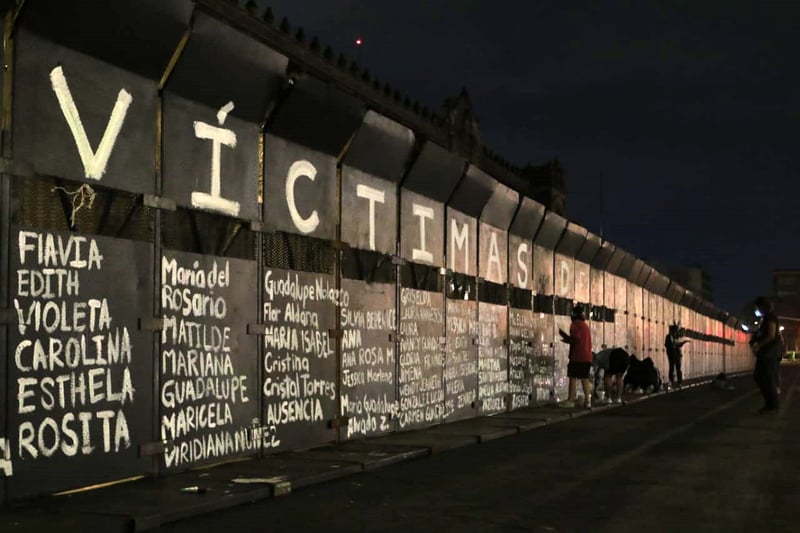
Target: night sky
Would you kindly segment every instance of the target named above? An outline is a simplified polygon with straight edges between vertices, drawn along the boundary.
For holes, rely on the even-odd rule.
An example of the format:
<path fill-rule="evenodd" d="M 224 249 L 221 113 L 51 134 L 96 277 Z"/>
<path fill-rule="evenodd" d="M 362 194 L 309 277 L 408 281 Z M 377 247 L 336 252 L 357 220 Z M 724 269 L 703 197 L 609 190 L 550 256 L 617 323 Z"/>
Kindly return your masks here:
<path fill-rule="evenodd" d="M 678 265 L 701 264 L 712 273 L 717 305 L 736 313 L 753 297 L 769 290 L 769 274 L 775 268 L 800 268 L 800 165 L 796 156 L 800 122 L 800 1 L 746 1 L 458 0 L 259 0 L 259 14 L 270 5 L 278 21 L 286 15 L 291 23 L 340 53 L 356 58 L 355 37 L 362 35 L 361 61 L 373 75 L 431 109 L 439 109 L 444 99 L 467 87 L 478 119 L 484 143 L 513 164 L 540 163 L 557 156 L 567 172 L 567 217 L 645 260 Z"/>

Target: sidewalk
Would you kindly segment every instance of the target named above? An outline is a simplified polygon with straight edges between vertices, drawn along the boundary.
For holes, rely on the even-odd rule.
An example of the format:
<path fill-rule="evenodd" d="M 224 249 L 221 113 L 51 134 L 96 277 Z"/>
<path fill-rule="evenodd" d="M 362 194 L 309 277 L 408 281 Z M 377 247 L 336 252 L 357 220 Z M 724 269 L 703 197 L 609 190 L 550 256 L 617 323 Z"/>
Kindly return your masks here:
<path fill-rule="evenodd" d="M 293 490 L 428 455 L 513 435 L 540 427 L 606 410 L 625 407 L 617 404 L 583 408 L 563 408 L 551 405 L 531 407 L 489 417 L 483 417 L 412 431 L 324 446 L 304 451 L 290 452 L 257 459 L 249 458 L 159 478 L 149 478 L 62 496 L 55 496 L 13 504 L 0 511 L 0 531 L 26 532 L 51 530 L 55 527 L 67 531 L 137 532 L 155 529 L 164 524 L 259 500 L 290 494 Z M 630 404 L 710 383 L 711 377 L 687 382 L 681 389 L 626 397 L 626 403 Z M 187 493 L 180 490 L 187 487 L 198 487 L 201 492 Z"/>

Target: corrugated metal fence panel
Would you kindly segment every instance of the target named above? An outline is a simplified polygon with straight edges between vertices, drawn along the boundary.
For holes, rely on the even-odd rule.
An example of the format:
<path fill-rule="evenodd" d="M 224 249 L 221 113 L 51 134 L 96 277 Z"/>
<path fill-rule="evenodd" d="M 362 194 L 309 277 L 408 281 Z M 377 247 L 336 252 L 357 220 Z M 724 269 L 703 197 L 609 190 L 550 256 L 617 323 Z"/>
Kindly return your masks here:
<path fill-rule="evenodd" d="M 358 279 L 342 279 L 342 292 L 347 295 L 348 305 L 340 307 L 339 324 L 341 331 L 341 414 L 349 419 L 346 428 L 340 436 L 343 440 L 381 434 L 396 429 L 396 369 L 398 361 L 396 339 L 397 324 L 396 303 L 396 283 L 369 282 Z M 425 374 L 431 366 L 441 366 L 422 355 L 428 343 L 423 344 L 420 336 L 412 333 L 400 341 L 404 343 L 417 343 L 410 356 L 417 362 Z"/>
<path fill-rule="evenodd" d="M 447 267 L 452 271 L 470 276 L 477 276 L 477 219 L 448 207 L 446 211 L 446 249 Z"/>
<path fill-rule="evenodd" d="M 252 261 L 164 250 L 161 257 L 161 300 L 164 325 L 160 340 L 159 369 L 160 429 L 162 438 L 169 442 L 160 467 L 166 470 L 182 470 L 231 457 L 255 454 L 259 451 L 250 431 L 259 418 L 258 403 L 262 388 L 259 382 L 259 357 L 256 336 L 248 334 L 247 325 L 257 323 L 257 293 L 252 289 L 258 286 L 257 265 Z M 278 309 L 270 307 L 271 312 L 281 314 L 293 312 L 290 308 Z M 281 364 L 275 357 L 266 356 L 270 367 Z M 297 398 L 290 395 L 287 387 L 281 399 L 288 400 Z"/>
<path fill-rule="evenodd" d="M 336 90 L 331 85 L 305 76 L 293 84 L 288 94 L 284 96 L 266 125 L 264 143 L 265 157 L 264 164 L 263 217 L 265 229 L 281 231 L 331 240 L 335 239 L 338 221 L 337 182 L 337 160 L 361 123 L 365 110 L 363 104 L 354 97 Z"/>
<path fill-rule="evenodd" d="M 446 403 L 444 414 L 444 421 L 454 421 L 476 416 L 478 411 L 478 348 L 480 329 L 478 322 L 478 306 L 475 293 L 464 293 L 464 286 L 457 281 L 451 281 L 452 285 L 447 287 L 448 295 L 446 302 L 447 330 L 447 353 L 445 373 Z"/>
<path fill-rule="evenodd" d="M 284 82 L 288 59 L 211 15 L 198 11 L 193 18 L 192 32 L 163 90 L 162 165 L 163 194 L 183 206 L 248 220 L 260 219 L 261 215 L 258 203 L 260 126 L 265 119 L 267 110 L 273 105 Z M 248 80 L 243 83 L 231 83 L 231 80 Z"/>
<path fill-rule="evenodd" d="M 342 240 L 355 247 L 390 254 L 396 253 L 397 231 L 397 184 L 404 174 L 414 141 L 414 135 L 411 130 L 373 111 L 368 111 L 361 126 L 349 146 L 342 165 L 341 214 Z"/>
<path fill-rule="evenodd" d="M 154 171 L 155 163 L 156 125 L 154 120 L 159 105 L 155 82 L 44 39 L 23 28 L 17 29 L 14 77 L 13 135 L 15 160 L 30 164 L 36 173 L 138 193 L 153 193 L 155 189 Z M 99 146 L 99 139 L 103 139 L 103 150 Z"/>
<path fill-rule="evenodd" d="M 449 349 L 450 345 L 445 346 L 441 341 L 445 335 L 445 319 L 444 296 L 440 286 L 431 279 L 428 284 L 403 278 L 400 294 L 400 311 L 399 324 L 400 332 L 399 355 L 399 398 L 398 430 L 408 430 L 440 423 L 444 420 L 446 401 L 445 393 L 448 378 L 459 381 L 461 368 L 453 366 L 451 378 L 445 367 L 445 348 Z"/>
<path fill-rule="evenodd" d="M 151 460 L 140 455 L 140 446 L 153 441 L 153 332 L 139 328 L 140 321 L 148 322 L 152 312 L 153 248 L 147 243 L 12 226 L 11 269 L 14 284 L 10 294 L 20 314 L 20 322 L 9 330 L 9 344 L 16 355 L 8 378 L 18 393 L 9 406 L 8 427 L 14 474 L 7 479 L 8 498 L 15 499 L 134 476 L 147 471 Z"/>
<path fill-rule="evenodd" d="M 265 311 L 263 319 L 266 329 L 263 358 L 281 362 L 264 372 L 262 422 L 264 426 L 263 446 L 267 452 L 274 452 L 308 447 L 335 440 L 337 435 L 330 422 L 337 417 L 337 370 L 334 332 L 336 328 L 336 306 L 340 303 L 347 305 L 345 294 L 336 287 L 334 276 L 323 272 L 311 272 L 275 268 L 266 262 L 261 286 Z"/>
<path fill-rule="evenodd" d="M 504 230 L 483 222 L 479 222 L 479 229 L 478 252 L 479 257 L 478 272 L 478 276 L 487 281 L 497 284 L 505 284 L 508 280 L 508 233 Z"/>
<path fill-rule="evenodd" d="M 402 188 L 401 192 L 400 223 L 400 255 L 403 259 L 417 263 L 438 266 L 444 266 L 444 238 L 445 234 L 444 213 L 444 204 L 430 199 L 412 191 Z"/>
<path fill-rule="evenodd" d="M 479 334 L 478 339 L 478 354 L 479 414 L 488 415 L 505 411 L 508 407 L 506 396 L 509 392 L 508 381 L 509 372 L 508 363 L 508 309 L 506 305 L 499 305 L 480 301 L 478 305 Z"/>

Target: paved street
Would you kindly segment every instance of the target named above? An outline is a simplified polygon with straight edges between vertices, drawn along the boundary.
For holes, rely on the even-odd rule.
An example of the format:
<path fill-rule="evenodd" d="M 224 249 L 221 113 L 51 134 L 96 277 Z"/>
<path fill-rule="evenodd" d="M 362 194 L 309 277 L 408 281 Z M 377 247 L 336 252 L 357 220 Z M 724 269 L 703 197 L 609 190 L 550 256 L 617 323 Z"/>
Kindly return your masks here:
<path fill-rule="evenodd" d="M 780 414 L 756 415 L 761 402 L 750 377 L 733 380 L 734 389 L 724 391 L 705 385 L 528 431 L 519 435 L 454 450 L 299 490 L 292 494 L 169 525 L 162 531 L 182 532 L 248 530 L 289 531 L 797 531 L 800 459 L 800 406 L 797 401 L 800 366 L 783 367 L 783 405 Z"/>

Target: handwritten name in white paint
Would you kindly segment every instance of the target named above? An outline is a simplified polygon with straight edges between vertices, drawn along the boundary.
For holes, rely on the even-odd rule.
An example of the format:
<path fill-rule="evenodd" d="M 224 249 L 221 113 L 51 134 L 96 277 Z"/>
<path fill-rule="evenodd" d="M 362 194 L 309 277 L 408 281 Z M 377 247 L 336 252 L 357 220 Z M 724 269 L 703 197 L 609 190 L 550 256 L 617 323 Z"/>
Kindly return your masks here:
<path fill-rule="evenodd" d="M 0 472 L 2 472 L 5 477 L 9 477 L 13 476 L 13 465 L 11 455 L 11 450 L 9 441 L 5 438 L 0 438 Z"/>
<path fill-rule="evenodd" d="M 103 257 L 95 240 L 84 236 L 72 235 L 65 237 L 48 233 L 43 234 L 30 231 L 20 231 L 18 238 L 18 248 L 21 265 L 25 266 L 33 262 L 40 267 L 68 267 L 74 269 L 101 270 Z M 88 244 L 87 248 L 81 247 Z"/>
<path fill-rule="evenodd" d="M 84 455 L 90 455 L 95 449 L 91 437 L 92 421 L 103 424 L 103 453 L 118 452 L 129 448 L 131 444 L 130 433 L 126 417 L 122 410 L 103 410 L 94 412 L 65 413 L 61 418 L 60 423 L 52 417 L 46 417 L 37 425 L 29 421 L 21 422 L 18 432 L 18 454 L 20 458 L 29 457 L 35 459 L 40 455 L 51 458 L 58 450 L 67 457 L 76 456 L 79 451 Z M 80 437 L 76 428 L 76 424 L 80 424 Z"/>

